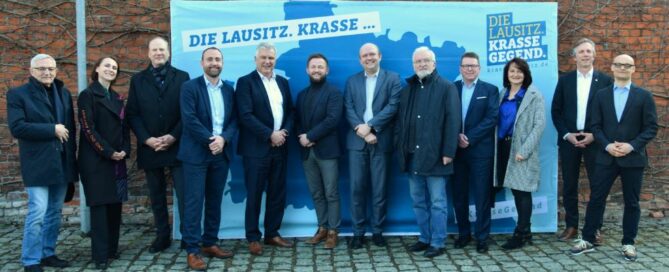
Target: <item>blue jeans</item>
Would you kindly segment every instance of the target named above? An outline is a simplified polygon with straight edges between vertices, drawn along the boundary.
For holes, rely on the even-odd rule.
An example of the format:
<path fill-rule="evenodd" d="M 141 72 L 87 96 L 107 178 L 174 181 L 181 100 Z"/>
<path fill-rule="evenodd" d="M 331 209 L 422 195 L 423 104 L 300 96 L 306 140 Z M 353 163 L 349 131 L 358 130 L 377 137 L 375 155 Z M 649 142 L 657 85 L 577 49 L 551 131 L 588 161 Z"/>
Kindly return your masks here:
<path fill-rule="evenodd" d="M 413 207 L 420 233 L 419 241 L 436 248 L 445 248 L 446 228 L 447 219 L 446 182 L 449 177 L 439 176 L 426 176 L 409 174 L 410 192 L 413 202 Z"/>
<path fill-rule="evenodd" d="M 66 192 L 67 184 L 63 183 L 46 186 L 26 187 L 28 198 L 28 211 L 25 219 L 21 261 L 24 266 L 39 264 L 42 258 L 55 255 L 55 249 L 61 223 L 61 211 Z"/>

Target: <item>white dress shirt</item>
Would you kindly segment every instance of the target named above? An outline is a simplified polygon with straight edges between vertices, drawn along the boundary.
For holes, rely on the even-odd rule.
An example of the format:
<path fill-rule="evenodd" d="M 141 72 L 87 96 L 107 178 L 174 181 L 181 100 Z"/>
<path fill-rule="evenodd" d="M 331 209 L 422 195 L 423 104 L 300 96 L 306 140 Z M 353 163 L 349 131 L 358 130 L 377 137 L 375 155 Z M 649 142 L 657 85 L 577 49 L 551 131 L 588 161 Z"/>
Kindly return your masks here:
<path fill-rule="evenodd" d="M 265 77 L 262 73 L 258 72 L 266 91 L 268 96 L 273 117 L 273 130 L 280 130 L 284 114 L 283 109 L 283 97 L 276 80 L 276 75 L 273 73 L 271 77 Z"/>
<path fill-rule="evenodd" d="M 576 126 L 577 130 L 584 130 L 586 116 L 587 106 L 589 95 L 593 74 L 593 68 L 591 68 L 589 72 L 585 74 L 583 74 L 578 71 L 577 72 L 577 115 Z"/>

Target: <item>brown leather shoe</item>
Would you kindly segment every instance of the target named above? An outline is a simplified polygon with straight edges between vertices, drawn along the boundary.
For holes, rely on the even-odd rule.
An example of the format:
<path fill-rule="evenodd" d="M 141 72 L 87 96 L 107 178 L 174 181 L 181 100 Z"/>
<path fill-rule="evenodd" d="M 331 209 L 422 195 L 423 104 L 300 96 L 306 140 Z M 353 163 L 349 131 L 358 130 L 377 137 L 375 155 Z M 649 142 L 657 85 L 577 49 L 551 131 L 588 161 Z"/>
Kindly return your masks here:
<path fill-rule="evenodd" d="M 597 230 L 595 233 L 595 240 L 593 241 L 593 245 L 598 246 L 600 246 L 604 244 L 604 238 L 602 233 L 601 230 Z"/>
<path fill-rule="evenodd" d="M 338 238 L 338 234 L 336 230 L 331 230 L 327 232 L 327 238 L 324 244 L 324 248 L 327 249 L 333 249 L 336 247 Z"/>
<path fill-rule="evenodd" d="M 201 253 L 205 256 L 214 257 L 222 259 L 231 258 L 229 257 L 235 256 L 233 252 L 221 249 L 218 245 L 213 245 L 209 247 L 202 247 L 201 249 Z"/>
<path fill-rule="evenodd" d="M 560 241 L 567 242 L 571 241 L 576 238 L 578 234 L 578 230 L 574 227 L 568 227 L 558 236 L 558 240 Z"/>
<path fill-rule="evenodd" d="M 188 267 L 192 270 L 202 271 L 206 270 L 207 266 L 207 265 L 200 255 L 192 253 L 188 254 L 187 259 Z"/>
<path fill-rule="evenodd" d="M 314 245 L 319 243 L 324 240 L 325 240 L 328 235 L 328 233 L 326 229 L 321 227 L 319 227 L 317 231 L 313 237 L 305 241 L 305 243 Z"/>
<path fill-rule="evenodd" d="M 280 247 L 292 247 L 293 245 L 293 243 L 284 239 L 280 236 L 276 236 L 274 237 L 269 239 L 265 238 L 264 242 L 266 245 L 270 245 Z"/>
<path fill-rule="evenodd" d="M 258 256 L 263 254 L 263 251 L 262 246 L 259 241 L 254 241 L 249 243 L 249 251 L 251 255 L 255 255 Z"/>

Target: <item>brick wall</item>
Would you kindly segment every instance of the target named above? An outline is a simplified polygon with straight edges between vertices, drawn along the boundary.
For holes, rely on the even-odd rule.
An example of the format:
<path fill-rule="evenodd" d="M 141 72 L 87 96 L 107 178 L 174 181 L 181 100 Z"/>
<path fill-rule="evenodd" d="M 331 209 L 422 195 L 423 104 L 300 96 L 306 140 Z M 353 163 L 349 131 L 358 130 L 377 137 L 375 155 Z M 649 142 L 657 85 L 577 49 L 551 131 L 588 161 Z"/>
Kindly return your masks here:
<path fill-rule="evenodd" d="M 669 90 L 664 86 L 669 86 L 669 44 L 666 39 L 669 34 L 669 1 L 634 0 L 616 1 L 593 0 L 589 1 L 560 0 L 559 5 L 559 69 L 564 72 L 573 69 L 574 64 L 569 54 L 573 42 L 582 37 L 589 37 L 598 43 L 596 68 L 607 72 L 613 56 L 622 53 L 631 54 L 637 61 L 637 71 L 634 76 L 634 81 L 652 91 L 656 98 L 660 127 L 658 137 L 647 147 L 652 161 L 646 172 L 641 198 L 644 212 L 657 212 L 660 216 L 669 206 L 667 202 L 669 191 L 669 153 L 667 124 L 669 124 L 668 107 Z M 31 1 L 0 1 L 0 216 L 1 220 L 20 221 L 25 213 L 25 198 L 19 170 L 17 141 L 9 134 L 6 121 L 6 93 L 9 88 L 24 83 L 28 75 L 29 59 L 36 53 L 49 53 L 57 59 L 59 66 L 59 78 L 65 81 L 72 92 L 76 94 L 76 35 L 74 2 Z M 116 90 L 126 93 L 130 76 L 147 65 L 146 46 L 148 39 L 155 35 L 169 36 L 169 1 L 138 1 L 102 0 L 88 2 L 86 11 L 88 59 L 89 66 L 101 56 L 109 54 L 119 57 L 121 70 Z M 124 205 L 124 212 L 134 214 L 123 218 L 127 221 L 143 223 L 151 221 L 147 194 L 142 175 L 131 159 L 130 201 Z M 618 183 L 612 191 L 609 208 L 620 210 L 623 201 Z M 69 222 L 78 222 L 78 199 L 66 206 L 64 212 Z M 589 193 L 584 179 L 580 198 L 583 204 L 587 202 Z M 620 216 L 616 213 L 607 213 L 611 216 Z"/>

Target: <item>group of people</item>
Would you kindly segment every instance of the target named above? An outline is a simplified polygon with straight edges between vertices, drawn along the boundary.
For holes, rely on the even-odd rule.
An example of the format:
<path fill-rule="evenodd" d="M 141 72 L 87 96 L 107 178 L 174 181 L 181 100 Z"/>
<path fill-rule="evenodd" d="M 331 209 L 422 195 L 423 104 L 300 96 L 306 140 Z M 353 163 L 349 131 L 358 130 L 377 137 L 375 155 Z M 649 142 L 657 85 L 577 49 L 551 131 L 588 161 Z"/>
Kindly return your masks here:
<path fill-rule="evenodd" d="M 460 58 L 461 81 L 451 82 L 437 74 L 435 53 L 427 47 L 416 48 L 412 56 L 414 74 L 402 85 L 399 74 L 380 68 L 382 55 L 376 44 L 366 43 L 358 50 L 362 70 L 348 78 L 343 93 L 327 80 L 329 65 L 327 57 L 318 53 L 308 56 L 305 67 L 311 83 L 299 92 L 294 108 L 288 80 L 274 72 L 277 50 L 271 43 L 259 43 L 255 53 L 256 69 L 237 80 L 235 89 L 222 81 L 223 53 L 216 47 L 205 48 L 200 59 L 203 75 L 191 80 L 188 74 L 170 65 L 169 43 L 159 36 L 148 42 L 149 67 L 131 77 L 127 104 L 113 89 L 120 68 L 117 59 L 105 56 L 95 63 L 91 72 L 91 85 L 78 95 L 79 143 L 77 151 L 73 104 L 69 90 L 56 78 L 57 66 L 54 57 L 41 53 L 31 59 L 29 82 L 7 93 L 8 124 L 12 135 L 18 139 L 23 179 L 29 197 L 21 259 L 26 271 L 42 271 L 42 266 L 67 267 L 69 263 L 55 255 L 61 209 L 69 184 L 81 178 L 91 215 L 91 254 L 97 269 L 106 269 L 110 260 L 117 259 L 122 202 L 127 200 L 128 177 L 125 161 L 130 153 L 130 129 L 137 136 L 137 165 L 145 172 L 157 235 L 148 250 L 154 254 L 172 246 L 166 194 L 167 180 L 170 175 L 177 196 L 182 238 L 181 248 L 186 250 L 188 267 L 197 271 L 208 268 L 203 256 L 229 258 L 235 254 L 218 246 L 222 196 L 234 148 L 231 141 L 238 133 L 237 154 L 242 155 L 246 192 L 245 229 L 250 255 L 263 255 L 263 246 L 292 247 L 294 243 L 279 234 L 286 201 L 287 142 L 292 136 L 298 140 L 307 183 L 314 202 L 318 225 L 315 235 L 304 242 L 330 249 L 337 247 L 341 222 L 338 160 L 343 154 L 338 133 L 343 116 L 347 127 L 345 147 L 348 151 L 353 236 L 348 245 L 352 250 L 364 247 L 367 228 L 372 230 L 371 241 L 377 246 L 386 246 L 383 230 L 387 210 L 387 189 L 393 152 L 397 154 L 400 169 L 408 174 L 410 192 L 420 236 L 408 249 L 430 258 L 443 254 L 446 242 L 447 190 L 451 190 L 459 234 L 453 246 L 462 249 L 475 239 L 477 253 L 487 253 L 495 191 L 503 187 L 512 189 L 518 217 L 514 234 L 500 247 L 510 251 L 531 242 L 532 192 L 537 191 L 540 178 L 539 145 L 545 126 L 545 105 L 540 91 L 533 84 L 529 63 L 517 57 L 504 66 L 502 91 L 479 78 L 480 66 L 478 54 L 469 51 Z M 657 132 L 655 105 L 651 93 L 631 83 L 635 60 L 626 54 L 615 57 L 612 64 L 613 79 L 594 69 L 595 43 L 583 38 L 572 48 L 578 69 L 560 78 L 554 95 L 551 114 L 559 136 L 558 144 L 562 160 L 563 192 L 567 228 L 558 238 L 570 242 L 578 233 L 578 173 L 583 156 L 590 181 L 591 195 L 582 236 L 570 251 L 575 255 L 591 251 L 602 242 L 601 228 L 606 199 L 615 178 L 621 175 L 625 202 L 623 253 L 628 260 L 636 259 L 634 244 L 639 218 L 639 196 L 644 166 L 648 163 L 644 147 Z M 265 198 L 264 236 L 258 227 L 263 193 Z M 469 220 L 470 189 L 476 209 L 473 230 Z"/>

